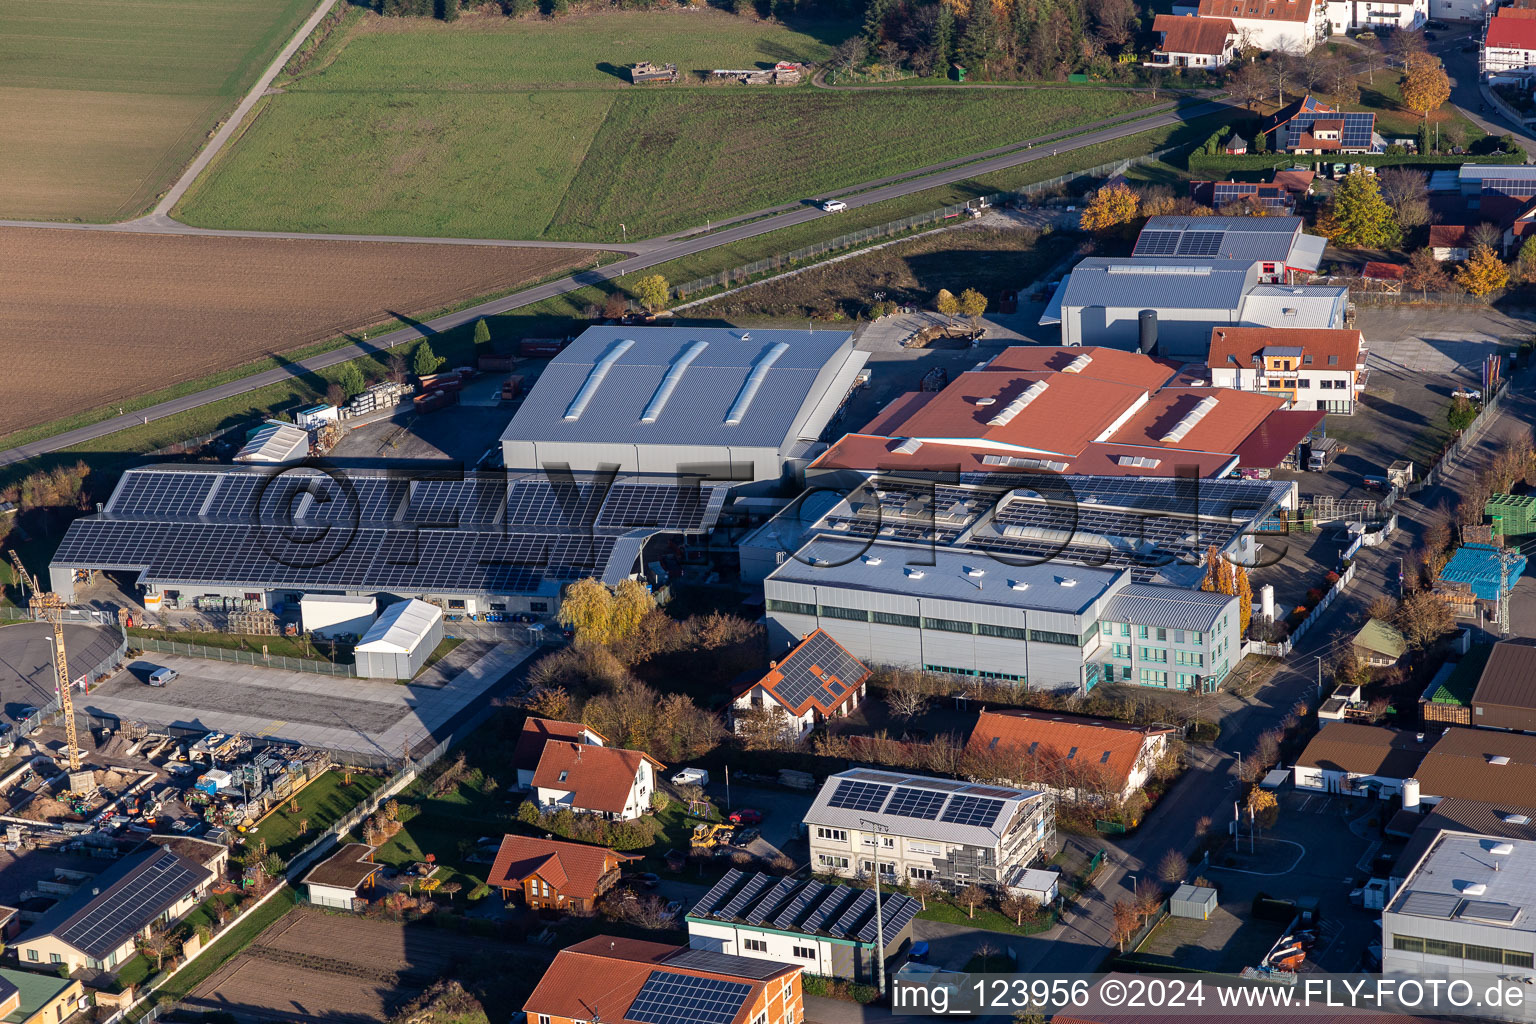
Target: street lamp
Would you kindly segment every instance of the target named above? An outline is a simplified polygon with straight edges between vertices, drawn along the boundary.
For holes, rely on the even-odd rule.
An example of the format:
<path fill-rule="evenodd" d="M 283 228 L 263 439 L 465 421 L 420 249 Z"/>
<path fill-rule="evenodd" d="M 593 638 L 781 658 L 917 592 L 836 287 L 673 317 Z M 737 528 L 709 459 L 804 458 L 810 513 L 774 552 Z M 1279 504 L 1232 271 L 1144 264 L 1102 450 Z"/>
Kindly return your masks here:
<path fill-rule="evenodd" d="M 860 825 L 877 834 L 874 845 L 873 866 L 875 902 L 876 940 L 875 956 L 877 975 L 877 994 L 883 996 L 885 992 L 884 935 L 880 883 L 881 866 L 879 859 L 881 849 L 878 836 L 889 831 L 889 827 L 882 823 L 869 819 L 860 818 Z"/>

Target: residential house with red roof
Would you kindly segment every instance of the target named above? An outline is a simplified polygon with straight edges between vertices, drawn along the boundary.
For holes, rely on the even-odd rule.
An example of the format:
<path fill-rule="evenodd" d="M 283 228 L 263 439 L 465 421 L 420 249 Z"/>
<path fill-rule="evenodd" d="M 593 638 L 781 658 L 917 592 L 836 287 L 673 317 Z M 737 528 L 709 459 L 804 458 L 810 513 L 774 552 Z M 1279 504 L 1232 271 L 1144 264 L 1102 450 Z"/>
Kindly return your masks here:
<path fill-rule="evenodd" d="M 1283 330 L 1233 327 L 1213 329 L 1208 364 L 1213 385 L 1267 394 L 1285 399 L 1291 409 L 1309 409 L 1332 413 L 1353 414 L 1359 392 L 1364 388 L 1368 352 L 1359 329 L 1313 329 Z"/>
<path fill-rule="evenodd" d="M 1048 790 L 1073 799 L 1097 799 L 1124 800 L 1147 784 L 1156 763 L 1168 751 L 1168 738 L 1175 730 L 1089 717 L 1026 711 L 982 711 L 969 737 L 967 753 L 994 758 L 993 764 L 1010 783 Z"/>
<path fill-rule="evenodd" d="M 1470 226 L 1462 224 L 1434 224 L 1429 227 L 1428 246 L 1436 259 L 1442 262 L 1462 262 L 1468 258 L 1471 246 L 1469 238 Z"/>
<path fill-rule="evenodd" d="M 592 910 L 597 900 L 618 881 L 622 863 L 639 859 L 639 855 L 621 853 L 602 847 L 551 839 L 509 834 L 504 836 L 487 878 L 487 884 L 501 889 L 504 900 L 511 902 L 514 893 L 521 893 L 528 908 L 584 912 Z"/>
<path fill-rule="evenodd" d="M 782 731 L 795 741 L 805 738 L 819 722 L 850 714 L 863 699 L 871 670 L 820 628 L 803 638 L 781 659 L 770 664 L 769 672 L 760 679 L 747 685 L 732 702 L 733 730 L 743 732 L 743 713 L 760 708 L 775 717 L 782 716 Z"/>
<path fill-rule="evenodd" d="M 1255 47 L 1263 51 L 1280 50 L 1295 53 L 1307 53 L 1326 35 L 1327 29 L 1323 0 L 1199 0 L 1198 17 L 1227 19 L 1232 22 L 1239 36 L 1238 48 Z"/>
<path fill-rule="evenodd" d="M 1480 66 L 1485 76 L 1517 80 L 1525 78 L 1536 71 L 1536 10 L 1516 7 L 1504 7 L 1495 11 L 1493 17 L 1488 21 L 1482 46 Z"/>
<path fill-rule="evenodd" d="M 597 936 L 561 950 L 522 1007 L 530 1024 L 687 1024 L 704 1020 L 714 1024 L 801 1024 L 804 1018 L 802 968 L 790 964 L 612 936 Z"/>
<path fill-rule="evenodd" d="M 648 811 L 652 794 L 656 791 L 656 773 L 664 766 L 644 752 L 563 740 L 547 740 L 530 783 L 536 802 L 543 808 L 555 810 L 567 809 L 582 813 L 598 814 L 611 820 L 632 821 Z"/>
<path fill-rule="evenodd" d="M 1237 53 L 1238 32 L 1233 22 L 1225 18 L 1205 18 L 1187 15 L 1157 14 L 1154 19 L 1153 30 L 1161 34 L 1161 40 L 1146 65 L 1155 68 L 1186 68 L 1203 69 L 1224 67 L 1230 63 Z"/>
<path fill-rule="evenodd" d="M 594 730 L 580 724 L 530 716 L 525 721 L 513 754 L 513 764 L 519 787 L 525 789 L 530 787 L 546 743 L 553 739 L 599 746 L 607 745 L 606 739 Z"/>

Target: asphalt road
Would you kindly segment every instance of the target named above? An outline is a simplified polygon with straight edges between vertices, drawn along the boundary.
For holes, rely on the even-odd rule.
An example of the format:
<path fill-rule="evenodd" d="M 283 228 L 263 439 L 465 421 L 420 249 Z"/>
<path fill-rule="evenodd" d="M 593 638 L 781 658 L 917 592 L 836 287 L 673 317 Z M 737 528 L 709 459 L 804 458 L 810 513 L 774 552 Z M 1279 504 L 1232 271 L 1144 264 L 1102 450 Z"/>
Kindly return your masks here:
<path fill-rule="evenodd" d="M 676 259 L 822 217 L 835 217 L 808 203 L 794 209 L 703 235 L 668 240 L 647 251 L 601 268 L 589 270 L 418 324 L 320 354 L 284 367 L 269 370 L 63 433 L 0 453 L 0 467 L 110 435 L 120 430 L 190 410 L 362 356 L 404 344 L 493 315 L 500 314 Z M 1119 123 L 1055 143 L 1005 152 L 1001 155 L 850 194 L 845 201 L 852 209 L 1027 163 L 1217 112 L 1228 105 L 1219 101 L 1198 101 L 1185 107 Z"/>

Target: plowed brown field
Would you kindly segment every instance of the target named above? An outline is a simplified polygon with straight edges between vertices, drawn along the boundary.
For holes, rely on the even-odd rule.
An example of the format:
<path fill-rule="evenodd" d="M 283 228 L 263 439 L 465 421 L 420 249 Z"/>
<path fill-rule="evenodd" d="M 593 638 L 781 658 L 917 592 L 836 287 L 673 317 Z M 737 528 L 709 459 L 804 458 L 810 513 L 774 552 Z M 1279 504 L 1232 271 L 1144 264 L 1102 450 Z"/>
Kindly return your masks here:
<path fill-rule="evenodd" d="M 381 323 L 397 314 L 416 315 L 594 262 L 596 252 L 583 250 L 160 235 L 102 231 L 0 228 L 0 351 L 5 354 L 8 372 L 0 378 L 0 434 L 77 413 Z"/>

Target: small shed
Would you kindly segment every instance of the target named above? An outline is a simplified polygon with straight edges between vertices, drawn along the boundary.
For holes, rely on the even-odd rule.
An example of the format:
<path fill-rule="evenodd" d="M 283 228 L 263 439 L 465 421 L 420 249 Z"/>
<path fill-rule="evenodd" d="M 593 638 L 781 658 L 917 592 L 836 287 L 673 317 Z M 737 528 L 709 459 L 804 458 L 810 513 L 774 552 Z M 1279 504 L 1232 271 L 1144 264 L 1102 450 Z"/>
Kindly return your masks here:
<path fill-rule="evenodd" d="M 1228 155 L 1247 155 L 1249 148 L 1249 143 L 1239 135 L 1234 134 L 1228 141 L 1225 146 L 1225 153 Z"/>
<path fill-rule="evenodd" d="M 313 430 L 323 427 L 326 423 L 339 421 L 340 413 L 337 406 L 326 404 L 322 404 L 299 410 L 295 415 L 295 424 L 302 429 Z"/>
<path fill-rule="evenodd" d="M 309 455 L 310 440 L 308 432 L 294 425 L 275 420 L 270 420 L 250 433 L 245 444 L 234 457 L 234 462 L 271 464 L 289 462 Z"/>
<path fill-rule="evenodd" d="M 444 637 L 443 613 L 439 607 L 416 599 L 409 599 L 386 607 L 355 648 L 355 658 L 358 675 L 365 678 L 410 679 L 417 674 Z"/>
<path fill-rule="evenodd" d="M 1059 893 L 1059 871 L 1033 868 L 1018 868 L 1008 874 L 1006 886 L 1012 894 L 1033 897 L 1043 906 L 1047 906 L 1054 902 Z"/>
<path fill-rule="evenodd" d="M 304 631 L 323 638 L 344 634 L 355 634 L 360 637 L 373 625 L 377 611 L 377 599 L 371 596 L 304 594 L 300 600 L 301 625 Z"/>
<path fill-rule="evenodd" d="M 1383 667 L 1395 665 L 1402 659 L 1407 650 L 1407 643 L 1401 632 L 1391 625 L 1381 620 L 1372 618 L 1359 630 L 1353 639 L 1352 646 L 1356 657 L 1371 667 Z"/>
<path fill-rule="evenodd" d="M 1170 901 L 1170 912 L 1173 917 L 1188 918 L 1208 921 L 1211 914 L 1218 906 L 1216 889 L 1184 883 L 1176 891 Z"/>
<path fill-rule="evenodd" d="M 303 880 L 310 904 L 337 909 L 354 910 L 362 892 L 371 887 L 374 878 L 381 866 L 371 861 L 375 847 L 359 843 L 342 845 L 329 857 L 310 870 Z"/>
<path fill-rule="evenodd" d="M 1279 789 L 1290 778 L 1292 773 L 1288 770 L 1283 768 L 1276 768 L 1269 771 L 1259 784 L 1260 788 L 1270 790 Z"/>

